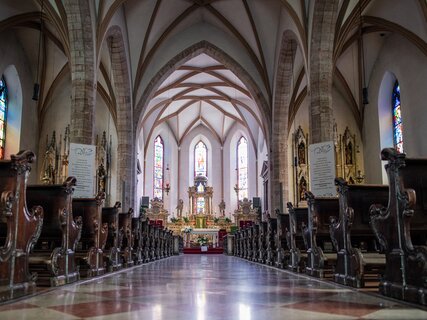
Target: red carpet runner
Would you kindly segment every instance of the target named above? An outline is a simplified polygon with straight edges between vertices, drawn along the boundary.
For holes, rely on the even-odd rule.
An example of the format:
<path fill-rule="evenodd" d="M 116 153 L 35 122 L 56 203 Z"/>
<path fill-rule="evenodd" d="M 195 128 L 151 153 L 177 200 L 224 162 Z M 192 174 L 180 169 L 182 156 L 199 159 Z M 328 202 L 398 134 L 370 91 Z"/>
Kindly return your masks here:
<path fill-rule="evenodd" d="M 202 252 L 200 247 L 196 248 L 184 248 L 183 251 L 184 254 L 223 254 L 224 251 L 223 248 L 208 248 L 208 251 Z"/>

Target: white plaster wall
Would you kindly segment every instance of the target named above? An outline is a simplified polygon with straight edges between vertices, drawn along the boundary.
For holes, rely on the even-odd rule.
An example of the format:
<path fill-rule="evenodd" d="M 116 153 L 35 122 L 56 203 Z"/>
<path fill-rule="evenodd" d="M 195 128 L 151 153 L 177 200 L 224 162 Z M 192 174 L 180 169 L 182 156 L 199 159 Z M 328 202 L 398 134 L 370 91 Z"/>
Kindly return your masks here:
<path fill-rule="evenodd" d="M 356 170 L 361 170 L 362 175 L 364 173 L 363 146 L 360 129 L 359 128 L 351 110 L 351 106 L 349 101 L 337 89 L 334 85 L 333 87 L 332 94 L 332 101 L 334 118 L 337 125 L 337 130 L 338 136 L 343 135 L 347 126 L 349 129 L 351 134 L 355 135 L 356 149 L 355 159 L 356 163 Z"/>
<path fill-rule="evenodd" d="M 15 153 L 19 150 L 32 150 L 38 157 L 38 133 L 37 106 L 36 102 L 31 99 L 33 90 L 33 77 L 30 64 L 27 56 L 22 46 L 13 33 L 9 31 L 0 33 L 1 40 L 8 45 L 0 46 L 0 75 L 4 74 L 8 85 L 10 102 L 9 106 L 10 110 L 11 129 L 9 139 L 6 135 L 6 158 L 10 157 L 10 154 Z M 32 165 L 33 171 L 29 177 L 29 183 L 35 183 L 37 180 L 36 168 L 39 161 L 36 158 L 36 163 Z"/>
<path fill-rule="evenodd" d="M 369 79 L 369 103 L 365 108 L 363 139 L 365 148 L 364 157 L 367 183 L 386 183 L 387 181 L 379 156 L 381 149 L 392 143 L 391 131 L 386 129 L 386 123 L 392 119 L 383 112 L 379 113 L 379 110 L 383 110 L 388 104 L 391 112 L 391 103 L 392 83 L 395 77 L 399 81 L 401 92 L 404 150 L 409 157 L 425 157 L 427 153 L 427 142 L 425 138 L 425 123 L 427 123 L 427 114 L 424 103 L 427 99 L 427 91 L 421 89 L 427 80 L 427 60 L 425 55 L 416 47 L 398 34 L 390 34 L 380 52 Z"/>
<path fill-rule="evenodd" d="M 49 144 L 54 130 L 56 133 L 56 141 L 59 143 L 60 135 L 64 136 L 66 126 L 70 124 L 71 93 L 71 80 L 67 77 L 65 77 L 59 84 L 49 104 L 45 106 L 46 110 L 43 125 L 40 132 L 39 152 L 38 150 L 39 157 L 37 175 L 37 182 L 41 184 L 40 175 L 42 171 L 44 156 L 46 149 L 46 140 L 48 136 L 48 140 Z"/>

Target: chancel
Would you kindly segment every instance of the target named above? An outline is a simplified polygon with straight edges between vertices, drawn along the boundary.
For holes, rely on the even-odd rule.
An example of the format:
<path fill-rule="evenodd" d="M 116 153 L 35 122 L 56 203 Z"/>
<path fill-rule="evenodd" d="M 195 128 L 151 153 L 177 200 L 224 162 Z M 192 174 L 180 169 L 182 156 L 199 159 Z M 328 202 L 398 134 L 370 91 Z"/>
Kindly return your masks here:
<path fill-rule="evenodd" d="M 243 319 L 427 319 L 427 143 L 426 137 L 427 63 L 427 0 L 168 0 L 29 0 L 25 1 L 1 0 L 0 13 L 0 319 Z"/>

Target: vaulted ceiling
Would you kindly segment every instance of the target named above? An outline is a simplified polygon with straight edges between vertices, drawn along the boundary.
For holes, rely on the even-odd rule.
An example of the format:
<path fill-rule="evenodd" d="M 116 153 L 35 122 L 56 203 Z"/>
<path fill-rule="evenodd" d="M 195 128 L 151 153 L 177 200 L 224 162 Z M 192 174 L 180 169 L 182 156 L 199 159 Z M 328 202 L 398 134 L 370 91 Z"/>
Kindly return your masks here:
<path fill-rule="evenodd" d="M 201 54 L 182 65 L 167 78 L 155 93 L 149 103 L 143 118 L 142 126 L 146 142 L 151 140 L 155 128 L 163 123 L 167 124 L 174 135 L 179 146 L 183 138 L 194 128 L 201 124 L 207 127 L 220 144 L 225 141 L 230 130 L 236 123 L 246 128 L 253 143 L 263 127 L 259 111 L 249 91 L 236 75 L 219 62 L 205 54 Z"/>
<path fill-rule="evenodd" d="M 110 26 L 120 26 L 125 43 L 134 118 L 138 118 L 144 131 L 144 138 L 148 138 L 152 129 L 160 123 L 168 123 L 178 141 L 196 125 L 203 124 L 222 142 L 231 128 L 236 122 L 247 127 L 253 139 L 257 139 L 265 129 L 266 121 L 271 115 L 271 108 L 274 92 L 279 52 L 282 44 L 282 35 L 285 30 L 291 30 L 299 42 L 294 67 L 295 103 L 302 101 L 302 94 L 308 92 L 307 79 L 312 15 L 315 2 L 306 0 L 90 0 L 94 34 L 95 59 L 98 67 L 97 90 L 102 100 L 108 105 L 114 117 L 116 113 L 116 90 L 111 79 L 110 60 L 106 39 Z M 368 78 L 388 33 L 398 33 L 427 55 L 427 29 L 424 24 L 427 19 L 427 4 L 425 0 L 401 1 L 377 0 L 342 0 L 339 4 L 335 33 L 334 58 L 336 62 L 336 84 L 351 105 L 355 118 L 360 122 L 362 118 L 360 96 L 361 66 L 357 48 L 361 24 L 365 42 L 365 70 Z M 26 1 L 2 0 L 0 4 L 0 32 L 11 30 L 18 38 L 27 54 L 32 73 L 36 75 L 38 39 L 40 27 L 40 9 L 43 4 L 43 28 L 44 38 L 41 63 L 42 90 L 38 108 L 41 122 L 62 82 L 70 79 L 69 65 L 70 49 L 68 23 L 64 1 L 58 0 L 30 0 Z M 160 83 L 152 87 L 152 92 L 147 92 L 156 74 L 175 56 L 197 42 L 202 40 L 210 42 L 223 50 L 246 71 L 252 83 L 242 83 L 242 75 L 232 71 L 224 62 L 204 54 L 187 61 Z M 269 108 L 262 108 L 259 103 L 261 97 Z"/>

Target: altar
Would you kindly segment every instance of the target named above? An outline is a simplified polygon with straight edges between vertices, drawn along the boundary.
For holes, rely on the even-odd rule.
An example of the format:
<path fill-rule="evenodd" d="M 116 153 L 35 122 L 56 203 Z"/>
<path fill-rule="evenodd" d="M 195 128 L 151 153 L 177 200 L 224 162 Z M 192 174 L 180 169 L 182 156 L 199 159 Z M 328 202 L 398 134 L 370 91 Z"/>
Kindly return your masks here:
<path fill-rule="evenodd" d="M 215 229 L 197 228 L 195 229 L 182 229 L 182 233 L 184 238 L 184 247 L 200 247 L 205 246 L 214 248 L 218 248 L 219 239 L 218 237 L 220 229 Z"/>

